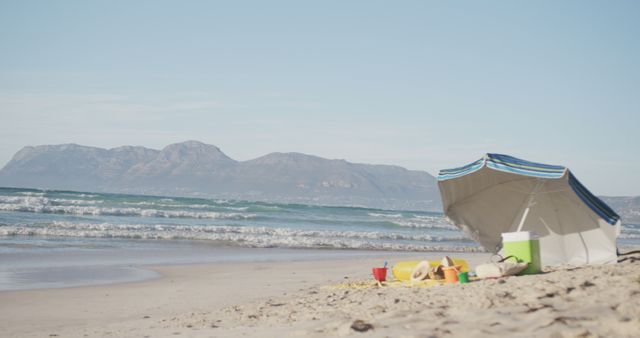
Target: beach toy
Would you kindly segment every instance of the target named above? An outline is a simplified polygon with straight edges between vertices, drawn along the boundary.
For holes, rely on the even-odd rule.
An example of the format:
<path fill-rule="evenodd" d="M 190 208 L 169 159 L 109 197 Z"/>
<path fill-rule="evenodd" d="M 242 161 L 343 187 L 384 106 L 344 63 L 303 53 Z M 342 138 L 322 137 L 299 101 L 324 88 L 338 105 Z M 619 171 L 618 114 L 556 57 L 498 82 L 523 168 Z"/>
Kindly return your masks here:
<path fill-rule="evenodd" d="M 496 278 L 515 275 L 527 268 L 528 263 L 519 263 L 508 261 L 497 263 L 489 263 L 478 265 L 475 269 L 476 274 L 478 278 Z"/>
<path fill-rule="evenodd" d="M 528 267 L 519 273 L 521 275 L 536 274 L 541 271 L 540 248 L 538 236 L 535 233 L 527 231 L 502 233 L 503 245 L 503 257 L 514 256 L 508 259 L 509 261 L 521 263 L 528 263 Z"/>
<path fill-rule="evenodd" d="M 465 284 L 469 282 L 469 273 L 467 272 L 459 272 L 458 275 L 458 279 L 460 284 Z"/>
<path fill-rule="evenodd" d="M 374 279 L 378 281 L 378 282 L 382 282 L 386 281 L 387 270 L 389 270 L 385 267 L 381 268 L 372 268 L 372 272 Z"/>
<path fill-rule="evenodd" d="M 410 278 L 411 282 L 420 281 L 427 279 L 431 270 L 431 267 L 429 261 L 422 261 L 416 265 L 412 270 Z"/>
<path fill-rule="evenodd" d="M 444 256 L 441 262 L 441 265 L 444 267 L 450 267 L 455 266 L 455 262 L 449 257 L 448 256 Z"/>
<path fill-rule="evenodd" d="M 457 283 L 458 281 L 458 275 L 459 271 L 458 268 L 460 267 L 443 267 L 445 279 L 446 283 Z"/>
<path fill-rule="evenodd" d="M 429 279 L 434 280 L 441 280 L 445 278 L 444 275 L 444 268 L 442 265 L 438 265 L 436 266 L 431 268 L 429 274 Z"/>
<path fill-rule="evenodd" d="M 411 276 L 413 269 L 422 261 L 402 261 L 395 264 L 392 269 L 392 273 L 394 278 L 398 280 L 405 281 L 411 281 Z M 460 266 L 460 271 L 468 272 L 469 270 L 468 263 L 463 259 L 459 259 L 453 258 L 452 260 L 456 266 Z M 428 260 L 431 267 L 435 267 L 441 264 L 441 261 L 437 260 Z"/>

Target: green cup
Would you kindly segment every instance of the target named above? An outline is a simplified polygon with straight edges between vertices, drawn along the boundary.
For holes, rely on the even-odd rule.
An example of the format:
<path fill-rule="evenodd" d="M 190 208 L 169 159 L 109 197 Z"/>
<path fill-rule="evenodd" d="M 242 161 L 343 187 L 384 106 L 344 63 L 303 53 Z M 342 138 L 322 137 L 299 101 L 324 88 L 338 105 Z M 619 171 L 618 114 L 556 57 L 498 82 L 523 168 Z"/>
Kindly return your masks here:
<path fill-rule="evenodd" d="M 464 284 L 469 282 L 468 273 L 469 272 L 459 272 L 458 275 L 459 282 L 460 284 Z"/>

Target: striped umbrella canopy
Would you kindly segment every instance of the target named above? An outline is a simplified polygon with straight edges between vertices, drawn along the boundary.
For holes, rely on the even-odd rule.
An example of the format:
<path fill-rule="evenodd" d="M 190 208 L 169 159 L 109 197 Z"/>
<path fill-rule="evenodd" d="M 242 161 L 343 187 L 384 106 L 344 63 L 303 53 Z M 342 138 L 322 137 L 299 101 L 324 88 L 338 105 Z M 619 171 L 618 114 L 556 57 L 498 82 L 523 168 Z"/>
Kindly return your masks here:
<path fill-rule="evenodd" d="M 540 236 L 541 262 L 546 265 L 565 264 L 573 265 L 613 263 L 617 260 L 616 239 L 620 232 L 620 218 L 612 209 L 586 189 L 566 167 L 536 163 L 500 154 L 486 154 L 483 158 L 462 167 L 441 170 L 437 178 L 445 214 L 455 225 L 463 230 L 488 251 L 497 252 L 501 249 L 501 232 L 532 231 Z"/>

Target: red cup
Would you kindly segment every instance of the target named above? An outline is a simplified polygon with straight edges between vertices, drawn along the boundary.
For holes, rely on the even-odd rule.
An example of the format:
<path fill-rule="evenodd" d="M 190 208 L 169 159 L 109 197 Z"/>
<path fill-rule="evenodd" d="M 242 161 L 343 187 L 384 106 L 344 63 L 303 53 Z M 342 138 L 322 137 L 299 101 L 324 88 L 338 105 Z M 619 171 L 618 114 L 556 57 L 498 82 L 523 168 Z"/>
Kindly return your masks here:
<path fill-rule="evenodd" d="M 386 281 L 386 277 L 388 268 L 372 268 L 372 272 L 373 276 L 377 281 L 382 282 Z"/>

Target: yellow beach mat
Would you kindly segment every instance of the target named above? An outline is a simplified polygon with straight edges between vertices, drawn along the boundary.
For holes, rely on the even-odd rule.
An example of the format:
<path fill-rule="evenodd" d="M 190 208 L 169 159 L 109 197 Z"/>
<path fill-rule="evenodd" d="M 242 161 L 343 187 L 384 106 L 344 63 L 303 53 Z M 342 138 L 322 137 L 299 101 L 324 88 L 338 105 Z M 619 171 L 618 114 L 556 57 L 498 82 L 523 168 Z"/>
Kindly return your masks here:
<path fill-rule="evenodd" d="M 375 280 L 355 281 L 326 286 L 327 289 L 360 289 L 383 288 L 403 288 L 401 287 L 410 288 L 424 288 L 443 285 L 447 285 L 444 279 L 442 280 L 436 280 L 426 279 L 428 280 L 409 282 L 411 281 L 403 281 L 397 280 L 387 281 L 379 283 Z M 480 279 L 476 277 L 469 277 L 469 283 L 479 281 Z M 451 285 L 458 285 L 457 283 Z"/>
<path fill-rule="evenodd" d="M 379 283 L 374 280 L 359 281 L 347 282 L 328 286 L 329 289 L 358 289 L 381 288 L 389 287 L 393 288 L 404 287 L 422 287 L 420 288 L 436 286 L 445 284 L 445 280 L 432 280 L 426 279 L 428 280 L 412 282 L 396 280 L 391 281 L 387 281 Z"/>
<path fill-rule="evenodd" d="M 417 266 L 421 261 L 402 261 L 395 264 L 392 269 L 392 273 L 394 278 L 401 281 L 408 281 L 411 279 L 411 275 L 413 268 Z M 454 265 L 462 267 L 460 269 L 461 272 L 468 272 L 469 270 L 468 264 L 465 259 L 461 259 L 453 258 Z M 428 260 L 430 266 L 435 267 L 441 264 L 441 260 Z"/>

